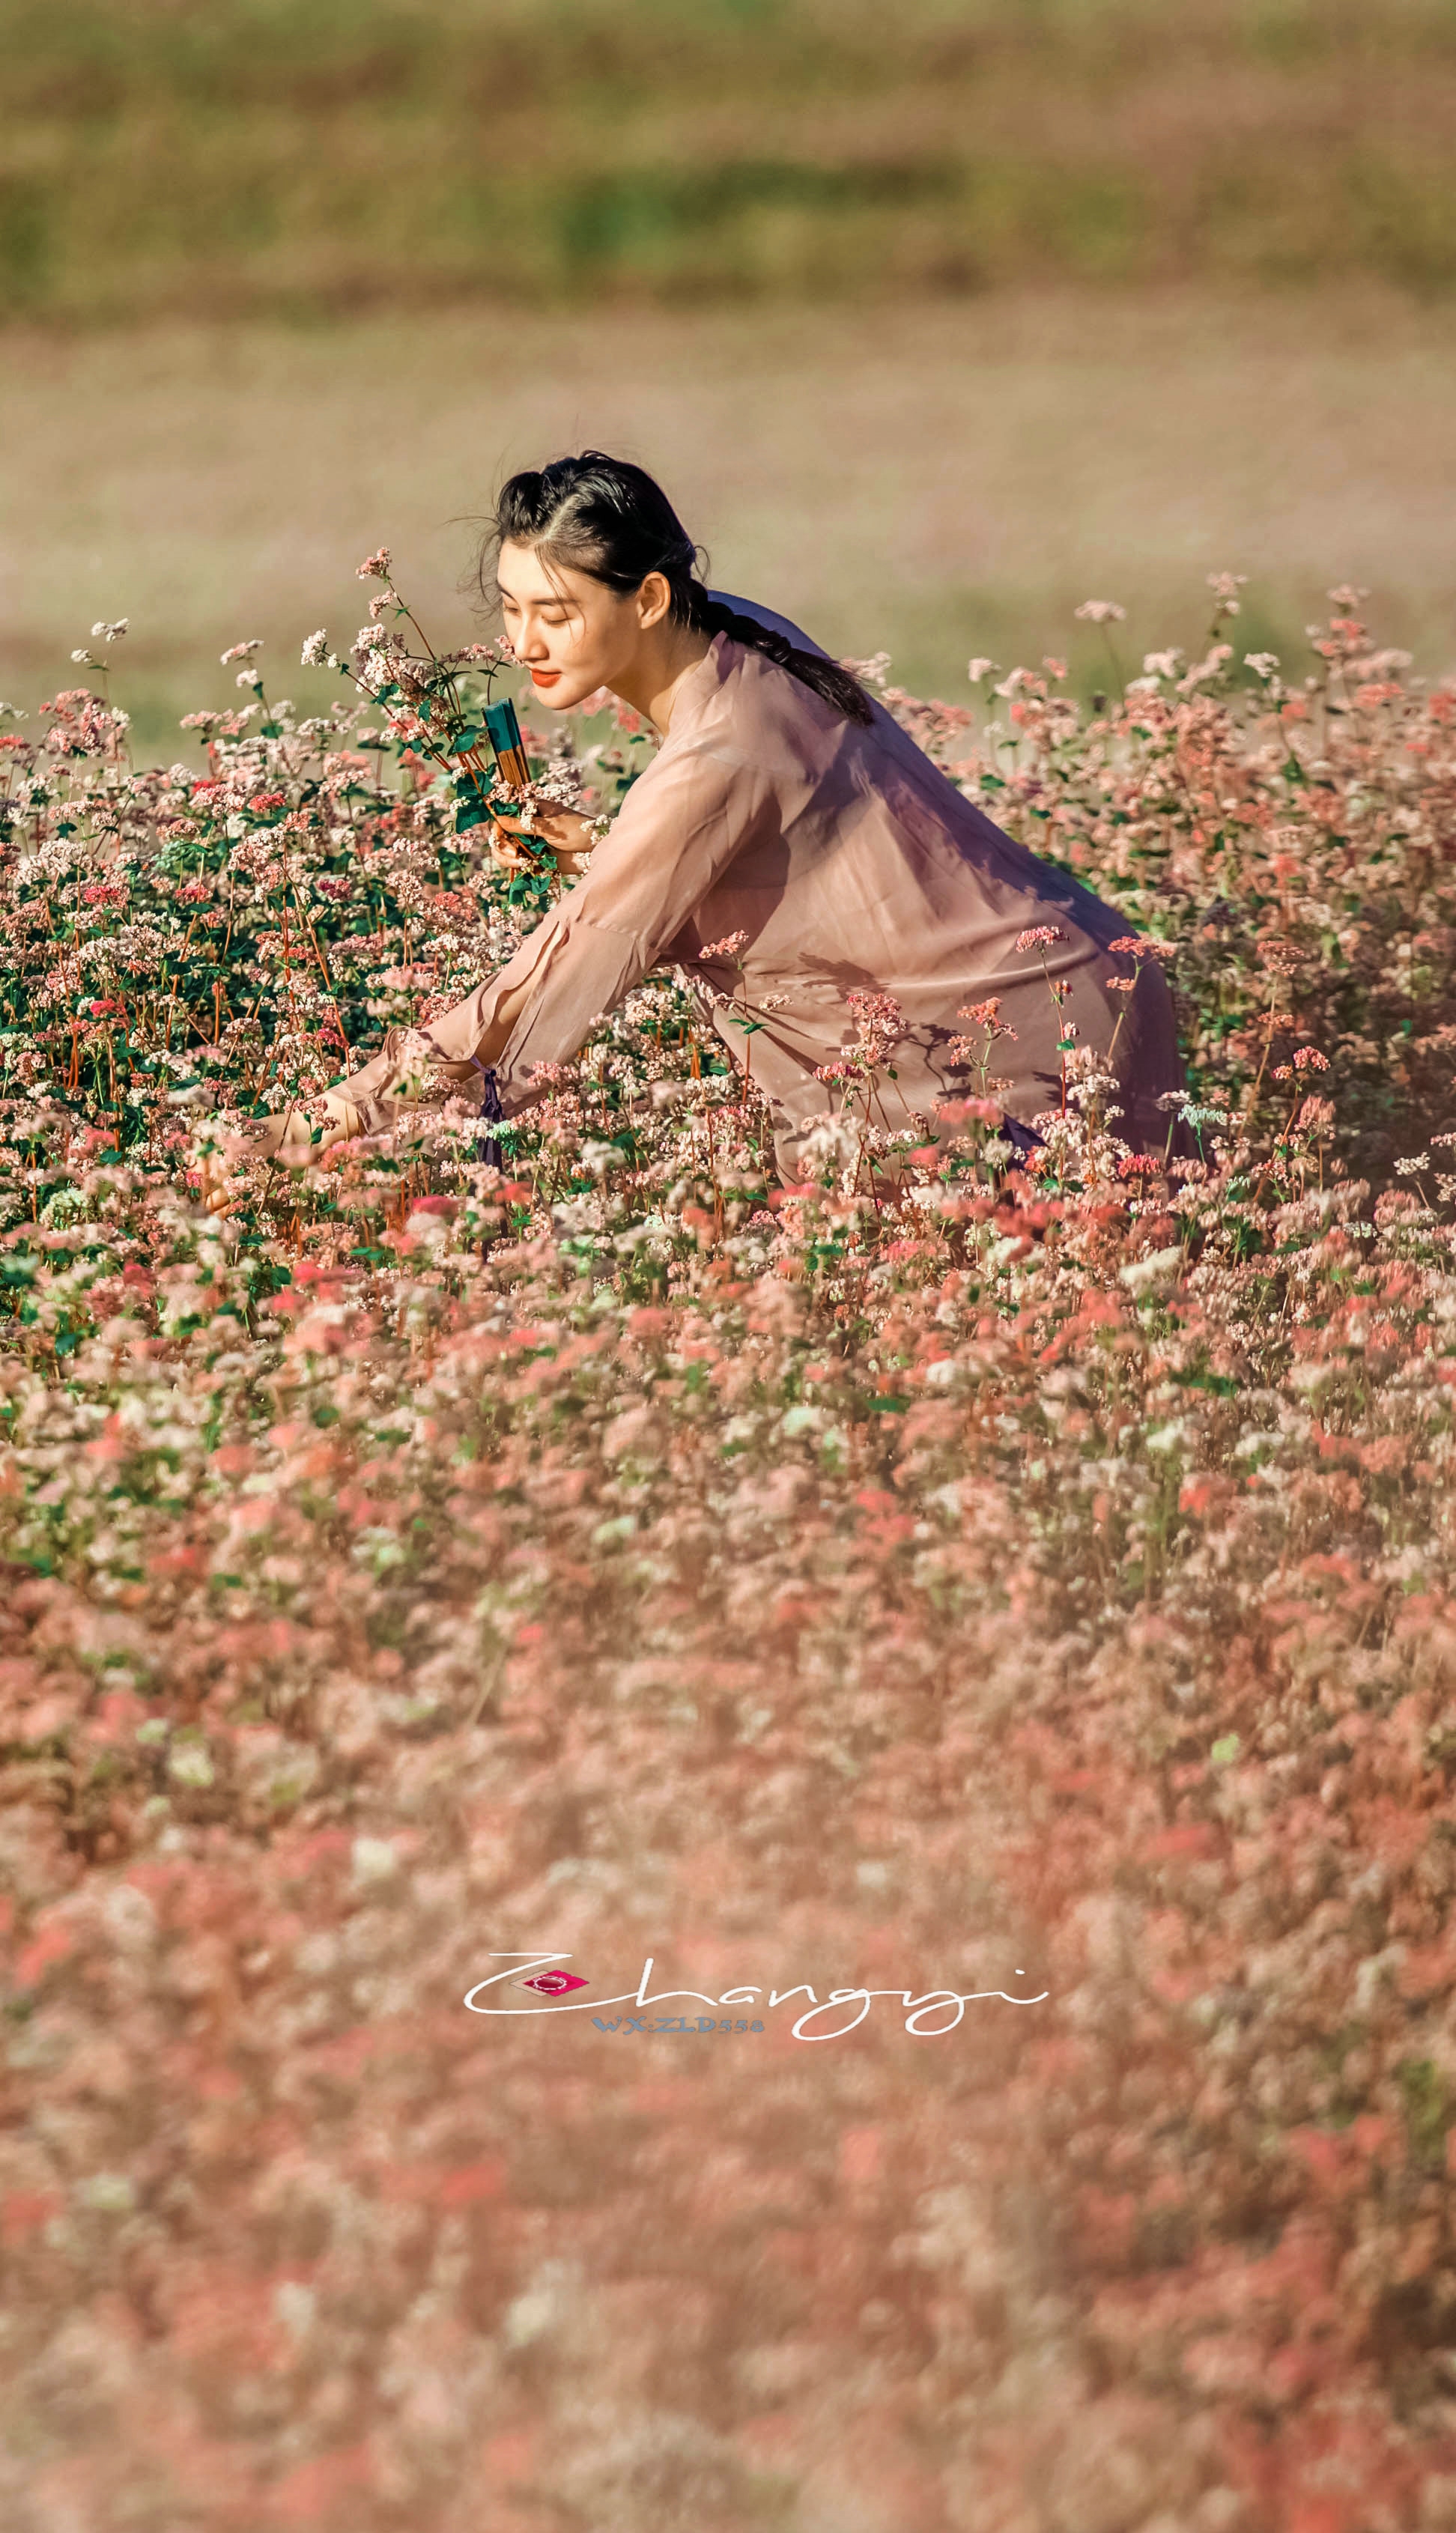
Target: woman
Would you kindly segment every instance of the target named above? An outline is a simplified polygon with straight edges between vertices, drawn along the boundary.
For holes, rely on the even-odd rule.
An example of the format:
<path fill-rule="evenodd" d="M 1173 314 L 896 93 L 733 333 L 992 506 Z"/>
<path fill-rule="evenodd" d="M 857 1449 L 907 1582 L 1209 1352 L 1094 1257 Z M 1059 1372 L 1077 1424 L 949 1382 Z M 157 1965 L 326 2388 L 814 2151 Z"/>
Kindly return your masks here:
<path fill-rule="evenodd" d="M 855 1041 L 849 992 L 892 997 L 906 1025 L 877 1088 L 878 1112 L 892 1129 L 917 1125 L 934 1136 L 937 1105 L 979 1087 L 964 1060 L 968 1007 L 995 1001 L 999 1030 L 989 1062 L 1018 1146 L 1030 1149 L 1029 1121 L 1060 1102 L 1067 1020 L 1079 1045 L 1108 1056 L 1124 1113 L 1115 1128 L 1136 1150 L 1162 1153 L 1169 1127 L 1157 1101 L 1182 1084 L 1170 991 L 1157 965 L 1108 953 L 1126 919 L 1005 834 L 961 794 L 856 679 L 786 620 L 710 592 L 697 575 L 697 552 L 659 485 L 640 468 L 593 450 L 509 479 L 500 496 L 481 576 L 493 558 L 505 633 L 546 708 L 564 712 L 604 687 L 650 722 L 664 741 L 588 862 L 588 822 L 562 813 L 538 819 L 532 832 L 555 851 L 572 885 L 496 975 L 420 1032 L 390 1031 L 380 1054 L 325 1094 L 326 1142 L 386 1128 L 427 1098 L 453 1098 L 509 1119 L 532 1102 L 534 1068 L 565 1062 L 654 965 L 668 962 L 759 1026 L 749 1033 L 715 1000 L 714 1025 L 771 1103 L 780 1174 L 794 1180 L 806 1121 L 840 1105 L 840 1093 L 817 1075 Z M 290 1161 L 320 1156 L 303 1117 L 270 1119 L 245 1149 Z"/>

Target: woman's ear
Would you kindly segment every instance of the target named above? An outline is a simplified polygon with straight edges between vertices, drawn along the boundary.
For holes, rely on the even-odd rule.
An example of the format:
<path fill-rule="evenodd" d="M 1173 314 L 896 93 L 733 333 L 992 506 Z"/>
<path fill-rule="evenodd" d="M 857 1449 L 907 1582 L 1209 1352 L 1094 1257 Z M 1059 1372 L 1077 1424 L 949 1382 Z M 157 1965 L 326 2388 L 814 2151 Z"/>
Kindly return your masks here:
<path fill-rule="evenodd" d="M 638 591 L 639 624 L 644 631 L 663 620 L 669 613 L 671 601 L 670 586 L 665 574 L 654 570 L 646 576 Z"/>

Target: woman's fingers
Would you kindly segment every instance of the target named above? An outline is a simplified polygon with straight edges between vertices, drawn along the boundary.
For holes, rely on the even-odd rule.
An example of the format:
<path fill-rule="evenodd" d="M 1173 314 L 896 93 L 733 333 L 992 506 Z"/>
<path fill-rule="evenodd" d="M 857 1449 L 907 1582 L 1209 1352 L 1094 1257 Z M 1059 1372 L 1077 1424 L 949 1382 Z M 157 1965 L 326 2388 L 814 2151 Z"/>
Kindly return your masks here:
<path fill-rule="evenodd" d="M 496 863 L 503 868 L 514 869 L 521 867 L 528 857 L 522 846 L 535 841 L 525 833 L 497 819 L 493 822 L 491 851 Z"/>
<path fill-rule="evenodd" d="M 239 1133 L 226 1137 L 221 1147 L 229 1161 L 274 1161 L 294 1167 L 313 1159 L 316 1151 L 308 1119 L 302 1110 L 294 1108 L 253 1121 Z"/>
<path fill-rule="evenodd" d="M 200 1193 L 204 1209 L 214 1216 L 223 1217 L 233 1210 L 238 1200 L 218 1176 L 216 1155 L 204 1155 L 200 1170 Z"/>
<path fill-rule="evenodd" d="M 328 1111 L 329 1121 L 325 1127 L 322 1149 L 329 1149 L 337 1142 L 361 1136 L 368 1130 L 366 1116 L 356 1105 L 336 1091 L 324 1093 L 324 1104 Z"/>
<path fill-rule="evenodd" d="M 496 859 L 515 867 L 528 854 L 533 857 L 544 847 L 552 853 L 570 876 L 575 876 L 578 863 L 592 850 L 591 821 L 575 813 L 562 811 L 534 814 L 529 825 L 519 820 L 498 816 L 494 820 L 495 835 L 514 849 L 508 856 L 498 844 L 493 847 Z"/>

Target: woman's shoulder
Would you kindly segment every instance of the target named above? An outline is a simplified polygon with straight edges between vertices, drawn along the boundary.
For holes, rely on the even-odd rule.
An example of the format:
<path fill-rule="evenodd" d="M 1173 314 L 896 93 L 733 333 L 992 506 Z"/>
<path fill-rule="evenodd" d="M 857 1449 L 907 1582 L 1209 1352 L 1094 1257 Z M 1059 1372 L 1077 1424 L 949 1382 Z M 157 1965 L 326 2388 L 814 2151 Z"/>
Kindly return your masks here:
<path fill-rule="evenodd" d="M 787 640 L 792 645 L 822 658 L 830 658 L 830 654 L 798 625 L 784 616 L 758 603 L 740 598 L 720 590 L 712 589 L 708 592 L 710 599 L 736 614 L 747 617 Z"/>

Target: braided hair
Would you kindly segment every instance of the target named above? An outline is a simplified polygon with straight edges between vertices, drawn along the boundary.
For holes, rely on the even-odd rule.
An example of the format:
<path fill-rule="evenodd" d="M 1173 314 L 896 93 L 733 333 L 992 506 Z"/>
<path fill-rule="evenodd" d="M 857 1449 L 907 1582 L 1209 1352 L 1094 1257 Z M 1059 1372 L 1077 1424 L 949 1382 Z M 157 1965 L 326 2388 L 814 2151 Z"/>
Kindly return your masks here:
<path fill-rule="evenodd" d="M 543 470 L 517 472 L 502 487 L 479 564 L 482 596 L 492 597 L 491 576 L 500 546 L 508 542 L 532 547 L 549 562 L 581 571 L 625 596 L 635 591 L 652 571 L 662 572 L 670 590 L 670 620 L 712 637 L 721 632 L 786 670 L 845 719 L 868 726 L 873 718 L 872 702 L 860 682 L 838 663 L 793 645 L 785 636 L 711 598 L 699 567 L 708 559 L 691 541 L 660 485 L 644 469 L 597 450 L 552 460 Z"/>

